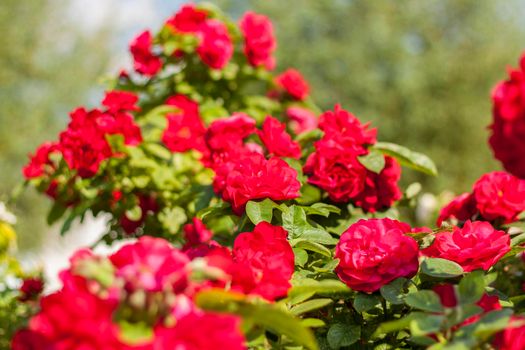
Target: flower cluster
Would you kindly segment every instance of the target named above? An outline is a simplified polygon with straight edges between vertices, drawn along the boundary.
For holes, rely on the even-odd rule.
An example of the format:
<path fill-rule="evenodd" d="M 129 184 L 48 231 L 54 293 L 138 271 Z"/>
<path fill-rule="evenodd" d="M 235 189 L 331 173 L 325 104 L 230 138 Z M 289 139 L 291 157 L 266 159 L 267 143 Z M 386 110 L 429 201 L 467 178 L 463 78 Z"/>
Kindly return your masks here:
<path fill-rule="evenodd" d="M 484 175 L 474 184 L 472 193 L 465 193 L 457 197 L 441 210 L 437 224 L 441 225 L 444 220 L 455 219 L 462 222 L 472 219 L 503 223 L 510 223 L 517 220 L 518 215 L 525 210 L 525 181 L 505 172 L 499 171 L 495 171 Z"/>
<path fill-rule="evenodd" d="M 359 157 L 367 155 L 369 151 L 367 147 L 376 143 L 376 129 L 368 129 L 368 125 L 362 125 L 356 117 L 339 106 L 336 106 L 334 111 L 328 111 L 321 115 L 319 122 L 319 128 L 325 132 L 323 138 L 315 143 L 315 151 L 308 158 L 304 167 L 304 171 L 308 176 L 308 182 L 326 191 L 332 201 L 339 203 L 350 202 L 368 212 L 373 212 L 389 208 L 397 200 L 401 198 L 401 192 L 396 184 L 400 180 L 401 169 L 396 160 L 388 156 L 384 156 L 385 160 L 385 167 L 378 173 L 369 170 L 359 161 Z"/>
<path fill-rule="evenodd" d="M 496 86 L 492 92 L 493 110 L 493 122 L 490 128 L 492 132 L 489 142 L 497 159 L 501 161 L 506 170 L 518 177 L 525 178 L 525 166 L 523 160 L 523 156 L 525 153 L 525 53 L 520 60 L 520 68 L 509 70 L 509 78 Z"/>
<path fill-rule="evenodd" d="M 141 349 L 152 348 L 245 349 L 244 339 L 240 332 L 240 319 L 235 316 L 204 311 L 198 308 L 193 300 L 196 291 L 219 286 L 252 295 L 258 295 L 270 300 L 286 296 L 294 267 L 292 250 L 286 239 L 286 232 L 281 228 L 265 223 L 257 226 L 254 231 L 240 234 L 236 239 L 232 253 L 216 244 L 204 254 L 204 258 L 185 253 L 171 246 L 166 240 L 144 236 L 135 243 L 126 245 L 108 257 L 98 256 L 87 250 L 81 250 L 72 257 L 70 268 L 61 273 L 62 289 L 41 299 L 41 311 L 31 319 L 28 329 L 21 330 L 13 341 L 13 349 L 82 348 Z M 128 338 L 129 327 L 140 327 L 145 320 L 149 329 L 141 340 Z M 191 276 L 199 270 L 211 276 L 214 269 L 220 269 L 223 273 L 218 276 L 219 280 L 192 280 Z M 203 231 L 202 223 L 196 222 L 197 227 L 187 228 L 188 232 Z M 206 265 L 192 263 L 191 258 L 205 260 Z M 138 315 L 148 315 L 146 319 L 136 319 Z M 225 257 L 224 261 L 217 263 L 221 254 Z M 202 329 L 206 329 L 206 336 L 202 337 Z M 92 336 L 95 329 L 97 336 Z"/>

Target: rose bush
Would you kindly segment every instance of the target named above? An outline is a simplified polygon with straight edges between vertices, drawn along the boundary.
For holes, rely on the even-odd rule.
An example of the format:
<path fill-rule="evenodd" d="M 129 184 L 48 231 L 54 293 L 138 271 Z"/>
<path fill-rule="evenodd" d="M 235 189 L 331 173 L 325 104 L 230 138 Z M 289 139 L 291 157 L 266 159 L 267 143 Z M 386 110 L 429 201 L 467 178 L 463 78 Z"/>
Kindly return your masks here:
<path fill-rule="evenodd" d="M 28 184 L 53 199 L 48 219 L 49 225 L 62 218 L 64 235 L 74 220 L 82 219 L 87 212 L 109 216 L 108 232 L 100 241 L 111 244 L 125 237 L 128 242 L 109 255 L 79 250 L 61 276 L 62 288 L 42 297 L 29 322 L 12 338 L 13 349 L 368 349 L 423 348 L 440 349 L 513 348 L 512 338 L 523 339 L 523 263 L 519 257 L 525 237 L 519 227 L 525 207 L 525 187 L 513 165 L 505 165 L 514 175 L 499 171 L 481 176 L 470 193 L 463 194 L 441 210 L 437 228 L 411 227 L 409 214 L 417 200 L 418 184 L 400 189 L 401 165 L 435 176 L 438 172 L 429 157 L 392 143 L 377 141 L 377 131 L 340 105 L 322 113 L 311 100 L 309 84 L 293 67 L 274 76 L 276 42 L 271 21 L 263 15 L 247 12 L 236 25 L 214 7 L 189 4 L 166 21 L 158 33 L 145 31 L 132 40 L 133 71 L 122 71 L 112 83 L 99 108 L 73 110 L 69 124 L 56 140 L 38 148 L 23 171 Z M 516 72 L 516 79 L 496 91 L 494 116 L 515 124 L 525 111 L 518 98 L 520 77 Z M 20 295 L 35 298 L 30 280 L 21 287 Z"/>

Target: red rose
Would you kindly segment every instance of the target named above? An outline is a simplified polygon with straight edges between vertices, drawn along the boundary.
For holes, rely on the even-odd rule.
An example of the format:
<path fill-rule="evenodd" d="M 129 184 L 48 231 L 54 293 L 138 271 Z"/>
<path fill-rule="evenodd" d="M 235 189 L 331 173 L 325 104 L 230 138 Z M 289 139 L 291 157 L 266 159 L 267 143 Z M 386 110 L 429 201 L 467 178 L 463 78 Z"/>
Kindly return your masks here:
<path fill-rule="evenodd" d="M 291 97 L 297 100 L 303 100 L 307 98 L 309 93 L 309 86 L 302 76 L 300 72 L 294 69 L 289 69 L 284 72 L 275 78 L 275 81 L 278 87 L 285 90 Z"/>
<path fill-rule="evenodd" d="M 319 118 L 319 128 L 324 131 L 323 140 L 332 140 L 336 144 L 345 149 L 351 148 L 358 150 L 358 153 L 363 154 L 367 153 L 364 150 L 366 146 L 375 144 L 377 140 L 376 139 L 377 131 L 375 128 L 369 129 L 369 124 L 363 124 L 352 114 L 344 109 L 339 105 L 335 105 L 334 111 L 325 111 Z"/>
<path fill-rule="evenodd" d="M 188 270 L 187 265 L 190 261 L 185 254 L 173 248 L 166 240 L 143 235 L 136 243 L 126 245 L 119 249 L 119 251 L 109 257 L 116 270 L 116 276 L 122 278 L 126 283 L 125 288 L 129 291 L 143 290 L 148 292 L 169 291 L 177 293 L 184 291 L 188 282 Z"/>
<path fill-rule="evenodd" d="M 301 157 L 301 149 L 298 143 L 292 140 L 291 136 L 285 130 L 286 126 L 271 116 L 267 116 L 262 126 L 262 130 L 257 132 L 263 144 L 271 155 L 282 157 L 288 157 L 298 159 Z"/>
<path fill-rule="evenodd" d="M 367 212 L 376 212 L 376 211 L 390 208 L 395 202 L 401 198 L 402 193 L 398 186 L 398 182 L 401 176 L 401 167 L 394 158 L 385 155 L 385 168 L 378 174 L 368 170 L 366 172 L 366 176 L 363 190 L 355 197 L 353 199 L 353 203 Z"/>
<path fill-rule="evenodd" d="M 519 179 L 505 172 L 497 171 L 483 175 L 475 184 L 473 188 L 473 194 L 477 208 L 483 218 L 490 221 L 495 220 L 502 220 L 506 223 L 515 221 L 517 216 L 525 209 L 525 181 Z"/>
<path fill-rule="evenodd" d="M 335 271 L 341 280 L 351 288 L 357 291 L 372 292 L 400 277 L 410 278 L 417 273 L 419 266 L 418 260 L 419 250 L 417 242 L 404 233 L 411 232 L 410 225 L 394 220 L 385 218 L 378 219 L 361 220 L 351 226 L 342 234 L 339 242 L 336 247 L 335 257 L 339 259 L 339 263 Z"/>
<path fill-rule="evenodd" d="M 272 225 L 266 222 L 261 222 L 254 228 L 253 232 L 246 232 L 239 234 L 235 240 L 233 250 L 233 260 L 235 264 L 232 282 L 232 289 L 241 291 L 247 294 L 256 294 L 261 296 L 268 300 L 274 300 L 278 298 L 285 297 L 291 285 L 290 280 L 294 271 L 294 253 L 287 239 L 287 232 L 281 227 Z"/>
<path fill-rule="evenodd" d="M 234 50 L 232 42 L 227 28 L 224 23 L 214 19 L 210 19 L 205 22 L 201 29 L 202 39 L 197 49 L 197 52 L 204 63 L 214 69 L 221 69 L 229 62 Z"/>
<path fill-rule="evenodd" d="M 125 111 L 139 111 L 140 109 L 136 104 L 139 99 L 137 95 L 131 92 L 125 91 L 107 91 L 101 105 L 108 107 L 108 112 L 115 113 Z"/>
<path fill-rule="evenodd" d="M 359 162 L 357 158 L 358 154 L 354 154 L 352 149 L 343 150 L 330 141 L 319 141 L 315 143 L 316 150 L 308 158 L 303 169 L 304 173 L 308 175 L 308 183 L 312 184 L 326 191 L 332 201 L 340 203 L 348 202 L 359 195 L 365 189 L 365 180 L 367 176 L 367 170 Z"/>
<path fill-rule="evenodd" d="M 244 212 L 245 204 L 250 200 L 269 198 L 276 201 L 292 199 L 299 197 L 300 184 L 297 178 L 297 172 L 281 159 L 276 157 L 270 158 L 268 161 L 264 156 L 257 153 L 252 153 L 240 159 L 233 160 L 229 163 L 223 164 L 217 171 L 220 175 L 214 181 L 214 189 L 221 195 L 223 199 L 231 204 L 234 212 L 239 215 Z"/>
<path fill-rule="evenodd" d="M 509 79 L 499 83 L 492 92 L 493 108 L 493 124 L 489 127 L 492 131 L 489 142 L 497 159 L 501 161 L 505 169 L 514 175 L 525 179 L 525 162 L 523 161 L 525 153 L 525 53 L 520 58 L 520 68 L 509 71 Z"/>
<path fill-rule="evenodd" d="M 138 72 L 146 76 L 153 76 L 161 70 L 162 66 L 162 62 L 160 58 L 156 56 L 152 53 L 152 49 L 153 39 L 151 34 L 149 31 L 145 31 L 140 34 L 131 42 L 130 47 L 130 51 L 133 57 L 134 61 L 134 69 Z"/>
<path fill-rule="evenodd" d="M 290 121 L 289 123 L 290 127 L 295 134 L 298 134 L 316 129 L 318 123 L 316 115 L 308 109 L 300 107 L 289 107 L 286 111 L 287 116 Z"/>
<path fill-rule="evenodd" d="M 166 147 L 173 152 L 184 152 L 194 148 L 202 153 L 207 153 L 207 149 L 204 138 L 206 130 L 204 125 L 199 115 L 198 104 L 190 99 L 183 95 L 177 95 L 169 98 L 165 104 L 174 106 L 180 109 L 181 113 L 171 114 L 167 114 L 168 123 L 167 127 L 163 133 L 162 140 Z"/>
<path fill-rule="evenodd" d="M 452 232 L 438 232 L 432 245 L 421 252 L 427 256 L 441 258 L 453 261 L 457 263 L 463 267 L 464 271 L 469 272 L 478 269 L 488 270 L 491 267 L 510 250 L 510 236 L 503 231 L 495 230 L 492 225 L 486 222 L 476 221 L 472 222 L 468 220 L 464 224 L 463 228 L 455 227 Z"/>
<path fill-rule="evenodd" d="M 254 119 L 243 113 L 236 113 L 231 116 L 232 117 L 219 119 L 212 122 L 207 131 L 206 138 L 207 144 L 211 150 L 216 152 L 223 151 L 232 150 L 243 146 L 243 140 L 256 131 L 255 127 L 256 123 Z"/>
<path fill-rule="evenodd" d="M 186 249 L 197 246 L 201 244 L 210 242 L 211 238 L 212 238 L 213 234 L 199 218 L 193 218 L 192 223 L 184 225 L 183 229 L 184 233 L 184 237 L 186 241 L 185 248 Z"/>
<path fill-rule="evenodd" d="M 276 42 L 273 31 L 273 26 L 270 20 L 266 16 L 250 12 L 246 12 L 240 21 L 240 27 L 245 39 L 244 46 L 244 52 L 250 64 L 255 67 L 262 66 L 266 67 L 266 69 L 271 70 L 275 68 L 275 60 L 272 55 L 276 48 Z"/>
<path fill-rule="evenodd" d="M 175 325 L 172 327 L 159 326 L 155 331 L 155 340 L 151 347 L 154 349 L 183 349 L 194 350 L 203 349 L 226 350 L 245 350 L 245 340 L 240 330 L 241 320 L 235 316 L 224 314 L 219 314 L 208 312 L 193 311 L 188 314 L 181 317 L 175 317 L 176 321 Z"/>
<path fill-rule="evenodd" d="M 495 336 L 493 344 L 497 350 L 521 350 L 525 349 L 525 325 L 522 323 L 525 323 L 525 317 L 521 316 L 512 316 L 506 329 L 500 332 Z"/>
<path fill-rule="evenodd" d="M 186 4 L 171 18 L 166 21 L 166 25 L 167 25 L 174 29 L 178 32 L 187 33 L 194 33 L 200 31 L 205 22 L 208 15 L 206 11 L 201 9 L 197 9 L 194 4 Z"/>
<path fill-rule="evenodd" d="M 443 221 L 453 218 L 457 220 L 462 222 L 467 220 L 471 220 L 477 212 L 476 203 L 473 195 L 469 193 L 463 193 L 463 194 L 453 199 L 451 202 L 441 209 L 439 216 L 437 220 L 437 225 L 441 226 Z"/>
<path fill-rule="evenodd" d="M 57 143 L 51 142 L 45 142 L 37 148 L 34 155 L 29 155 L 30 160 L 28 164 L 23 168 L 23 174 L 26 179 L 30 179 L 39 177 L 50 171 L 54 171 L 55 167 L 53 163 L 49 158 L 50 154 L 58 151 Z"/>

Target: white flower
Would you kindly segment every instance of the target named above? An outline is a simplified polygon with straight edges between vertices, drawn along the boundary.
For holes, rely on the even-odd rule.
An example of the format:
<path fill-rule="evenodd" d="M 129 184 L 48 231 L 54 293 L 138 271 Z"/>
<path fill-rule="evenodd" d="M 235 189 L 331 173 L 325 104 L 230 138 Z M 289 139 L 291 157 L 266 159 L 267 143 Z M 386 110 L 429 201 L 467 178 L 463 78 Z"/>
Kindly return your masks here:
<path fill-rule="evenodd" d="M 0 202 L 0 221 L 2 221 L 9 224 L 15 224 L 17 220 L 16 216 L 8 210 L 3 202 Z"/>

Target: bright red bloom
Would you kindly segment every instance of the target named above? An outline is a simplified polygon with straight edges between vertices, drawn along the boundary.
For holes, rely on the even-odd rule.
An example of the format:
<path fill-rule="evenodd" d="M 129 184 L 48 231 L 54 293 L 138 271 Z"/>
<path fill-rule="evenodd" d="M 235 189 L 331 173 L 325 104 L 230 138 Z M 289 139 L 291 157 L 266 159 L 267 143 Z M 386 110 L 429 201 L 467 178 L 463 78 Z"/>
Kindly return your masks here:
<path fill-rule="evenodd" d="M 365 150 L 366 146 L 375 144 L 377 140 L 376 138 L 377 132 L 376 128 L 369 129 L 369 124 L 363 124 L 351 113 L 342 108 L 337 104 L 334 109 L 334 111 L 325 111 L 319 118 L 319 128 L 325 132 L 323 140 L 331 140 L 344 149 L 352 148 L 353 149 L 357 149 L 360 154 L 366 154 Z"/>
<path fill-rule="evenodd" d="M 402 193 L 398 186 L 398 182 L 401 176 L 401 167 L 394 158 L 385 155 L 385 166 L 379 174 L 367 170 L 367 173 L 363 190 L 353 199 L 354 204 L 367 212 L 376 212 L 376 211 L 390 208 L 395 202 L 401 198 Z"/>
<path fill-rule="evenodd" d="M 53 171 L 55 168 L 55 166 L 48 156 L 53 153 L 58 151 L 57 143 L 51 142 L 45 142 L 37 148 L 34 155 L 29 155 L 30 160 L 28 164 L 23 168 L 23 174 L 26 179 L 30 179 L 39 177 L 45 174 L 48 170 Z"/>
<path fill-rule="evenodd" d="M 441 226 L 443 221 L 453 218 L 461 222 L 472 219 L 477 212 L 476 203 L 474 197 L 471 193 L 464 193 L 456 197 L 451 202 L 441 209 L 439 216 L 437 220 L 437 225 Z"/>
<path fill-rule="evenodd" d="M 339 263 L 335 271 L 341 280 L 351 288 L 357 291 L 368 292 L 373 292 L 397 278 L 402 277 L 410 278 L 417 273 L 419 266 L 418 260 L 419 250 L 417 242 L 404 233 L 411 232 L 410 225 L 394 220 L 385 218 L 378 219 L 361 220 L 351 226 L 342 234 L 339 242 L 336 247 L 335 257 L 339 259 Z"/>
<path fill-rule="evenodd" d="M 489 142 L 497 159 L 501 161 L 505 169 L 516 176 L 521 178 L 525 178 L 525 162 L 523 161 L 525 153 L 525 53 L 520 58 L 520 68 L 509 70 L 509 78 L 496 86 L 492 93 L 493 107 L 493 123 L 490 127 L 492 132 Z"/>
<path fill-rule="evenodd" d="M 197 52 L 204 63 L 214 69 L 222 69 L 229 62 L 234 50 L 232 42 L 227 28 L 225 24 L 215 19 L 210 19 L 205 22 L 201 29 L 202 39 L 197 49 Z"/>
<path fill-rule="evenodd" d="M 251 12 L 246 12 L 240 20 L 240 27 L 245 39 L 244 46 L 244 52 L 250 64 L 255 67 L 262 66 L 269 70 L 273 70 L 275 67 L 275 61 L 273 54 L 277 46 L 273 31 L 273 26 L 271 21 L 265 16 Z"/>
<path fill-rule="evenodd" d="M 521 350 L 525 348 L 525 323 L 525 317 L 521 316 L 512 316 L 506 329 L 500 332 L 495 336 L 493 344 L 497 350 Z"/>
<path fill-rule="evenodd" d="M 427 256 L 441 258 L 453 261 L 457 263 L 463 267 L 464 271 L 469 272 L 478 269 L 488 270 L 492 266 L 497 263 L 500 258 L 510 251 L 510 238 L 508 234 L 503 231 L 495 230 L 492 225 L 486 222 L 476 221 L 472 222 L 469 220 L 464 223 L 463 228 L 455 227 L 452 232 L 438 232 L 432 245 L 421 252 Z"/>
<path fill-rule="evenodd" d="M 108 91 L 105 96 L 102 102 L 102 105 L 107 107 L 109 113 L 115 113 L 125 111 L 139 111 L 140 109 L 136 104 L 139 99 L 137 95 L 131 92 L 125 91 L 118 91 Z"/>
<path fill-rule="evenodd" d="M 358 154 L 352 153 L 356 151 L 351 149 L 343 150 L 331 141 L 319 141 L 315 143 L 316 151 L 309 156 L 303 169 L 304 173 L 308 175 L 308 183 L 312 184 L 326 191 L 332 201 L 340 203 L 348 202 L 364 191 L 367 174 L 367 170 L 359 162 L 357 158 Z"/>
<path fill-rule="evenodd" d="M 153 76 L 161 70 L 162 66 L 162 61 L 159 57 L 155 56 L 152 52 L 152 48 L 153 40 L 151 33 L 149 31 L 145 31 L 140 34 L 131 42 L 130 47 L 130 51 L 133 57 L 134 61 L 134 69 L 138 72 L 146 76 Z"/>
<path fill-rule="evenodd" d="M 501 220 L 507 223 L 515 221 L 517 216 L 525 209 L 525 181 L 517 178 L 505 172 L 497 171 L 483 175 L 475 184 L 473 188 L 473 195 L 475 199 L 476 205 L 482 217 L 487 220 Z"/>
<path fill-rule="evenodd" d="M 231 116 L 232 117 L 219 119 L 212 122 L 207 131 L 206 137 L 206 141 L 210 149 L 215 152 L 232 150 L 243 146 L 244 139 L 254 133 L 256 129 L 255 127 L 256 123 L 254 119 L 243 113 L 236 113 Z"/>
<path fill-rule="evenodd" d="M 294 253 L 287 239 L 287 233 L 281 226 L 274 226 L 266 222 L 261 222 L 254 228 L 253 232 L 240 233 L 235 240 L 233 250 L 233 260 L 235 264 L 232 282 L 232 289 L 241 291 L 247 294 L 256 294 L 261 296 L 268 300 L 274 300 L 286 296 L 289 288 L 291 287 L 290 280 L 294 271 Z"/>
<path fill-rule="evenodd" d="M 185 249 L 186 249 L 210 242 L 211 238 L 212 238 L 213 234 L 199 218 L 193 218 L 192 223 L 184 225 L 183 229 L 184 233 L 184 237 L 186 241 Z"/>
<path fill-rule="evenodd" d="M 290 127 L 295 134 L 299 134 L 305 132 L 313 130 L 317 127 L 318 121 L 316 115 L 308 109 L 300 107 L 290 107 L 286 109 L 286 113 L 290 121 Z"/>
<path fill-rule="evenodd" d="M 217 174 L 214 180 L 214 189 L 221 195 L 223 199 L 231 204 L 234 212 L 239 215 L 243 213 L 246 203 L 250 200 L 269 198 L 276 201 L 292 199 L 299 197 L 300 184 L 297 178 L 297 172 L 281 159 L 276 157 L 270 158 L 268 161 L 264 156 L 257 153 L 251 153 L 251 154 L 224 164 L 217 170 Z"/>
<path fill-rule="evenodd" d="M 144 290 L 150 292 L 164 291 L 168 290 L 177 293 L 183 292 L 187 285 L 188 281 L 188 270 L 187 265 L 189 261 L 188 257 L 183 253 L 173 248 L 166 240 L 147 236 L 143 236 L 135 243 L 126 245 L 110 257 L 111 262 L 117 268 L 116 276 L 123 278 L 126 283 L 125 288 L 129 291 Z"/>
<path fill-rule="evenodd" d="M 205 127 L 199 115 L 199 109 L 197 103 L 183 95 L 178 95 L 168 98 L 166 104 L 179 108 L 181 112 L 167 115 L 168 121 L 168 125 L 162 136 L 163 143 L 173 152 L 184 152 L 191 149 L 195 149 L 203 153 L 207 153 L 207 148 L 205 144 L 204 135 L 206 131 Z"/>
<path fill-rule="evenodd" d="M 166 21 L 166 24 L 174 29 L 178 32 L 185 33 L 194 33 L 200 31 L 205 22 L 208 15 L 207 11 L 201 9 L 197 9 L 194 4 L 185 4 L 175 15 Z"/>
<path fill-rule="evenodd" d="M 301 157 L 301 149 L 299 144 L 292 140 L 291 136 L 285 130 L 286 126 L 273 117 L 267 116 L 262 126 L 262 130 L 257 132 L 263 144 L 271 155 L 282 157 L 288 157 L 298 159 Z"/>
<path fill-rule="evenodd" d="M 294 69 L 289 69 L 284 72 L 275 78 L 275 81 L 278 87 L 285 90 L 291 97 L 297 100 L 303 100 L 307 98 L 309 94 L 309 85 L 303 77 L 300 72 Z"/>
<path fill-rule="evenodd" d="M 152 349 L 173 349 L 196 350 L 205 349 L 228 350 L 242 350 L 246 349 L 245 340 L 240 330 L 240 320 L 237 316 L 205 312 L 194 311 L 180 318 L 177 317 L 176 324 L 172 327 L 158 327 L 155 331 L 155 339 Z"/>

